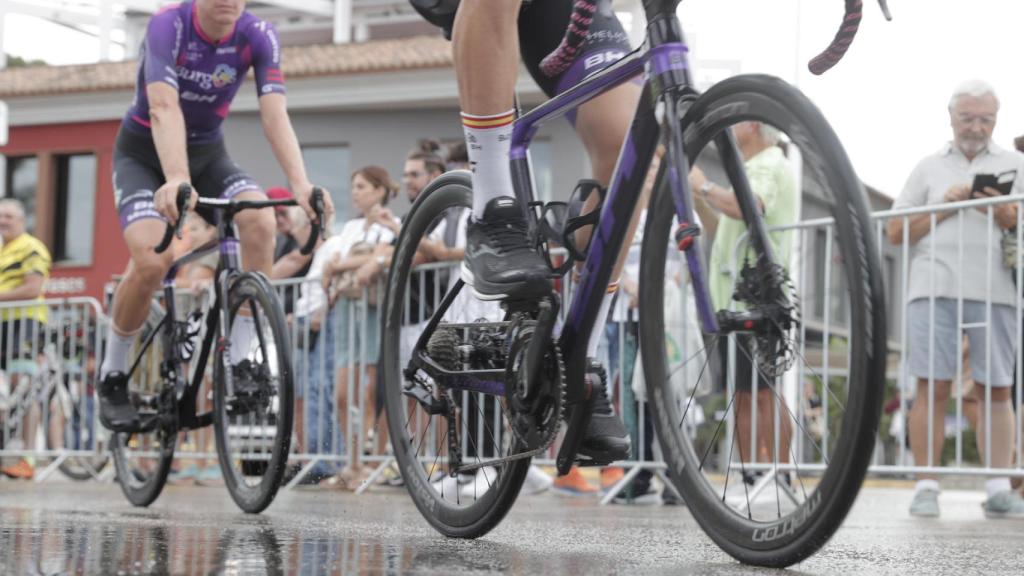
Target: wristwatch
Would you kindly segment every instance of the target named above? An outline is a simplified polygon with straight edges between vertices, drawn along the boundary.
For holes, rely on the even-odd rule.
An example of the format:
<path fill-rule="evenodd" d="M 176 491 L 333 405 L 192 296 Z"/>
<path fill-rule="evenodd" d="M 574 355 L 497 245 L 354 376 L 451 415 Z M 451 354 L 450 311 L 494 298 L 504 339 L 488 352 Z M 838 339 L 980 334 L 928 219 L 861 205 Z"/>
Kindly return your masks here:
<path fill-rule="evenodd" d="M 707 198 L 710 191 L 715 184 L 709 180 L 705 180 L 699 189 L 699 191 L 702 197 Z"/>
<path fill-rule="evenodd" d="M 384 266 L 386 260 L 384 255 L 378 255 L 376 258 L 376 263 L 381 266 Z"/>

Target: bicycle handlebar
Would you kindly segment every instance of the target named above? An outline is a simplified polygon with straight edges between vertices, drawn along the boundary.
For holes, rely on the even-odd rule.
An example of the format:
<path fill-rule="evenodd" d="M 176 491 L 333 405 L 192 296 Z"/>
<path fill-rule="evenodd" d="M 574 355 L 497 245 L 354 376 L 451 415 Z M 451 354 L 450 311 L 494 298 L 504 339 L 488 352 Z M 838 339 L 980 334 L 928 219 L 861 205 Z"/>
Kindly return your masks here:
<path fill-rule="evenodd" d="M 234 212 L 247 209 L 256 209 L 277 206 L 292 206 L 299 205 L 295 199 L 283 200 L 248 200 L 238 201 L 223 199 L 204 198 L 200 197 L 197 201 L 197 206 Z M 164 236 L 161 241 L 153 250 L 157 253 L 163 253 L 168 249 L 174 236 L 182 239 L 182 229 L 185 218 L 187 206 L 192 192 L 191 186 L 183 183 L 179 187 L 176 201 L 179 217 L 174 224 L 168 222 Z M 316 215 L 316 219 L 311 222 L 312 231 L 309 238 L 305 245 L 300 249 L 301 254 L 308 255 L 312 252 L 316 245 L 318 236 L 326 240 L 326 228 L 323 224 L 325 207 L 323 199 L 324 191 L 321 187 L 314 187 L 310 199 L 310 203 Z"/>
<path fill-rule="evenodd" d="M 820 75 L 833 67 L 843 58 L 853 41 L 859 29 L 862 16 L 862 0 L 846 0 L 845 14 L 841 25 L 830 45 L 820 54 L 809 61 L 808 68 L 814 75 Z M 887 4 L 887 0 L 877 0 L 887 21 L 891 21 L 892 17 Z"/>

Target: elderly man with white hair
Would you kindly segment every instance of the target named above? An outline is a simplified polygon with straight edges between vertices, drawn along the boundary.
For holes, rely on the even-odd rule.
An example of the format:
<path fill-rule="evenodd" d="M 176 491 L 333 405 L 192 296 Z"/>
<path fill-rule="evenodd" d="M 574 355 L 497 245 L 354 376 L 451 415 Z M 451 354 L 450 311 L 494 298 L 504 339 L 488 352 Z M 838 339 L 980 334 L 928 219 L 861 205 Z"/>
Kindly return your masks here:
<path fill-rule="evenodd" d="M 907 300 L 908 370 L 916 380 L 916 396 L 910 414 L 910 443 L 917 466 L 939 466 L 945 435 L 945 414 L 964 332 L 968 336 L 972 376 L 977 383 L 972 392 L 981 405 L 977 428 L 977 445 L 985 468 L 1010 468 L 1014 443 L 1014 415 L 1010 397 L 1019 321 L 1015 314 L 1016 294 L 1010 271 L 1002 263 L 1000 241 L 1003 231 L 1016 227 L 1017 203 L 963 210 L 937 211 L 933 229 L 931 213 L 893 219 L 888 226 L 888 237 L 894 245 L 908 241 L 912 249 Z M 1015 177 L 1010 194 L 1024 193 L 1024 155 L 998 147 L 991 139 L 1000 103 L 991 85 L 974 79 L 956 87 L 948 107 L 954 139 L 918 163 L 893 207 L 898 209 L 1001 196 L 1002 192 L 990 186 L 975 191 L 972 184 L 978 174 L 1001 175 L 1005 181 Z M 988 479 L 983 509 L 987 518 L 1024 517 L 1024 501 L 1011 487 L 1009 476 Z M 910 509 L 911 516 L 938 517 L 939 486 L 934 475 L 921 473 Z M 984 403 L 987 395 L 991 396 L 990 419 Z"/>

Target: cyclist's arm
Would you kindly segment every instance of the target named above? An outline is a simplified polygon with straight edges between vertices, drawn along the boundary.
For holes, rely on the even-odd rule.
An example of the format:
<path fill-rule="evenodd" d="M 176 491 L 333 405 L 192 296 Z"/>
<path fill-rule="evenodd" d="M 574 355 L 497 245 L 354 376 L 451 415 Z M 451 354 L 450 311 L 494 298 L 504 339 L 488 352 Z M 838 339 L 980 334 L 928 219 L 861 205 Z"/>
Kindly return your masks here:
<path fill-rule="evenodd" d="M 157 82 L 147 85 L 146 89 L 149 102 L 151 127 L 154 142 L 167 183 L 172 184 L 175 189 L 177 184 L 190 182 L 190 178 L 187 155 L 185 118 L 180 107 L 178 90 L 167 83 Z"/>
<path fill-rule="evenodd" d="M 308 179 L 298 142 L 286 108 L 286 99 L 283 94 L 272 93 L 264 95 L 259 98 L 259 104 L 262 127 L 276 158 L 287 178 L 291 189 L 297 193 L 301 192 L 307 193 L 311 190 L 312 186 Z"/>
<path fill-rule="evenodd" d="M 300 249 L 296 249 L 281 257 L 272 267 L 271 278 L 275 279 L 290 278 L 305 266 L 312 258 L 312 254 L 308 255 L 302 255 Z"/>
<path fill-rule="evenodd" d="M 25 276 L 22 284 L 10 290 L 6 291 L 0 292 L 0 301 L 12 301 L 29 300 L 37 298 L 42 294 L 45 278 L 43 274 L 30 273 Z"/>

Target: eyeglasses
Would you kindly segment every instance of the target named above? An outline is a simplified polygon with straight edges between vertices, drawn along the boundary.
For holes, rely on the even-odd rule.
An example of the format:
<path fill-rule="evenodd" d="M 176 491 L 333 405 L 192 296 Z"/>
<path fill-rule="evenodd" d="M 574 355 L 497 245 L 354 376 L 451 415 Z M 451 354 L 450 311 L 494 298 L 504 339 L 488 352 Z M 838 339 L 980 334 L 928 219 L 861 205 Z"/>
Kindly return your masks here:
<path fill-rule="evenodd" d="M 977 122 L 986 127 L 993 126 L 996 122 L 996 117 L 992 115 L 984 115 L 978 116 L 966 114 L 957 114 L 954 118 L 959 124 L 973 124 Z"/>

